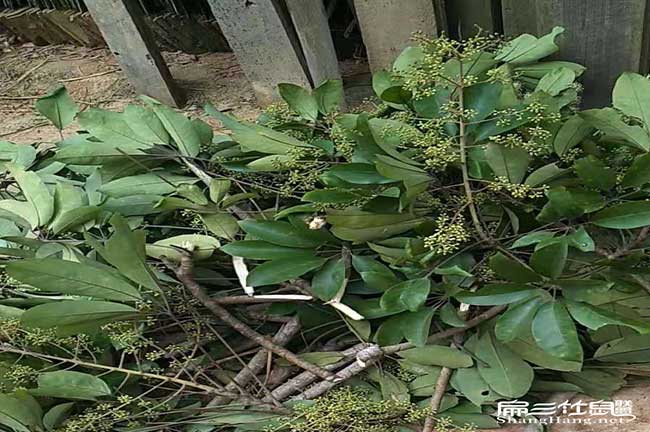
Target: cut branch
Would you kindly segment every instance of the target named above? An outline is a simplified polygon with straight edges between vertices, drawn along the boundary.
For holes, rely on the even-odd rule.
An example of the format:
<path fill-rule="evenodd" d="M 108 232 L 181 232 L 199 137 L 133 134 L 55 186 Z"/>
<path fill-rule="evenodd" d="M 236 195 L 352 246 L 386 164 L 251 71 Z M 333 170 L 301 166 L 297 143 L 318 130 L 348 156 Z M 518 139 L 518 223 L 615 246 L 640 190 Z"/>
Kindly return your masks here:
<path fill-rule="evenodd" d="M 175 271 L 178 279 L 193 295 L 198 300 L 216 316 L 239 333 L 248 338 L 254 341 L 259 345 L 271 352 L 283 358 L 289 362 L 310 372 L 325 380 L 333 380 L 334 377 L 332 373 L 318 366 L 304 360 L 284 347 L 279 346 L 269 339 L 252 329 L 247 325 L 235 317 L 217 302 L 205 293 L 199 284 L 194 280 L 193 273 L 193 261 L 190 253 L 186 252 L 181 255 L 180 264 Z"/>
<path fill-rule="evenodd" d="M 431 413 L 426 417 L 422 432 L 434 432 L 435 424 L 435 415 L 439 409 L 453 370 L 447 367 L 443 367 L 440 371 L 430 403 Z"/>

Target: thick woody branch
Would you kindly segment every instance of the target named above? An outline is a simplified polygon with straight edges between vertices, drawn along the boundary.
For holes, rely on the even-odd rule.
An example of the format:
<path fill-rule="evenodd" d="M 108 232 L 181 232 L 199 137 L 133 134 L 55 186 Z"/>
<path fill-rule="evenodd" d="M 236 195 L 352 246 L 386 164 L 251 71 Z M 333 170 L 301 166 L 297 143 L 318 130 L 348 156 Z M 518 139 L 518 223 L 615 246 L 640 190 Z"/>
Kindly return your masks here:
<path fill-rule="evenodd" d="M 426 417 L 422 432 L 434 432 L 435 428 L 435 415 L 439 409 L 446 390 L 447 386 L 452 374 L 452 369 L 444 366 L 440 371 L 430 403 L 431 413 Z"/>
<path fill-rule="evenodd" d="M 191 253 L 182 253 L 180 264 L 175 271 L 178 279 L 193 295 L 198 300 L 216 316 L 236 331 L 246 337 L 252 340 L 265 349 L 283 358 L 289 362 L 301 368 L 306 370 L 323 379 L 333 381 L 334 377 L 332 373 L 318 366 L 304 360 L 289 350 L 276 344 L 271 340 L 252 329 L 247 325 L 235 317 L 217 302 L 205 293 L 199 284 L 194 280 L 193 273 L 193 263 Z"/>

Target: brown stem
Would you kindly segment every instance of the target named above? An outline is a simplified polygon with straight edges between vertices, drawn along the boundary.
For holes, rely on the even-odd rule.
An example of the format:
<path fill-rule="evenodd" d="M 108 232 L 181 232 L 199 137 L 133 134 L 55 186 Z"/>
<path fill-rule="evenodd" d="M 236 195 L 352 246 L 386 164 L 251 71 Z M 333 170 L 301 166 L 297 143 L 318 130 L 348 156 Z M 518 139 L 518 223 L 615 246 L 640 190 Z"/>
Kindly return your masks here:
<path fill-rule="evenodd" d="M 650 226 L 645 226 L 647 227 L 643 227 L 635 239 L 631 242 L 624 246 L 620 247 L 613 253 L 609 253 L 605 250 L 599 248 L 595 251 L 609 260 L 614 260 L 628 254 L 632 250 L 636 248 L 642 244 L 648 237 L 650 233 Z"/>
<path fill-rule="evenodd" d="M 269 353 L 267 350 L 259 350 L 249 362 L 246 367 L 241 370 L 225 388 L 228 392 L 234 392 L 244 387 L 265 367 Z M 285 346 L 300 330 L 301 326 L 297 317 L 290 318 L 290 320 L 283 324 L 271 341 L 279 346 Z M 231 399 L 224 396 L 216 396 L 207 406 L 217 406 L 227 404 Z"/>
<path fill-rule="evenodd" d="M 422 432 L 434 432 L 435 424 L 435 415 L 439 409 L 453 370 L 447 367 L 443 367 L 440 371 L 430 403 L 431 413 L 426 417 Z"/>
<path fill-rule="evenodd" d="M 192 294 L 197 299 L 216 316 L 235 330 L 244 336 L 254 341 L 267 350 L 283 358 L 289 362 L 310 372 L 325 380 L 333 380 L 334 377 L 332 373 L 318 366 L 304 360 L 289 350 L 274 343 L 268 338 L 257 332 L 231 314 L 223 307 L 206 294 L 199 284 L 194 280 L 193 273 L 193 261 L 190 253 L 182 253 L 180 263 L 176 270 L 176 275 L 178 279 Z"/>

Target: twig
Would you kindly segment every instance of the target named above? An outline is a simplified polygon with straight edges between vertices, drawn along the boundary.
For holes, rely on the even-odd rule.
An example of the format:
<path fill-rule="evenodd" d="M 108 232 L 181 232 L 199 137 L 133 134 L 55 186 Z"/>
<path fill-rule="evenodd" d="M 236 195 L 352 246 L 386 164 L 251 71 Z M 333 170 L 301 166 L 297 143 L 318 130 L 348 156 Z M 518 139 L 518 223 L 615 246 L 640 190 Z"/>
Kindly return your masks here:
<path fill-rule="evenodd" d="M 4 89 L 5 91 L 15 87 L 23 81 L 30 75 L 43 66 L 50 61 L 49 60 L 48 58 L 30 69 L 21 75 L 19 78 L 6 88 Z"/>
<path fill-rule="evenodd" d="M 78 81 L 89 79 L 106 75 L 114 73 L 119 71 L 119 69 L 112 69 L 114 70 L 110 70 L 93 74 L 88 75 L 79 77 L 75 77 L 66 79 L 58 80 L 59 83 L 64 83 Z"/>
<path fill-rule="evenodd" d="M 226 385 L 225 389 L 232 392 L 244 387 L 265 367 L 269 353 L 265 350 L 259 350 L 249 362 L 247 366 L 243 369 L 233 378 L 232 382 Z M 301 326 L 297 317 L 293 317 L 281 327 L 273 338 L 273 342 L 280 346 L 286 346 L 292 338 L 300 331 Z M 208 406 L 215 406 L 224 405 L 230 402 L 230 398 L 223 396 L 218 396 L 209 402 Z"/>
<path fill-rule="evenodd" d="M 213 298 L 211 299 L 219 304 L 224 305 L 249 304 L 253 304 L 274 303 L 292 301 L 309 301 L 314 300 L 312 296 L 305 295 L 281 294 L 274 295 L 273 293 L 269 295 L 263 295 L 247 296 L 249 295 L 221 297 Z"/>
<path fill-rule="evenodd" d="M 357 375 L 371 366 L 377 361 L 383 357 L 384 351 L 377 345 L 371 345 L 358 353 L 356 357 L 356 361 L 337 373 L 337 378 L 336 382 L 328 381 L 322 381 L 297 395 L 291 400 L 308 400 L 313 399 L 329 391 L 339 383 L 344 381 Z"/>
<path fill-rule="evenodd" d="M 599 248 L 595 251 L 609 260 L 614 260 L 623 256 L 627 254 L 632 250 L 636 248 L 642 244 L 648 237 L 650 233 L 650 226 L 645 226 L 647 227 L 643 227 L 637 236 L 633 241 L 628 244 L 618 248 L 615 252 L 609 253 L 605 250 Z"/>
<path fill-rule="evenodd" d="M 426 418 L 422 432 L 434 432 L 435 424 L 435 415 L 439 409 L 453 370 L 447 367 L 443 367 L 440 371 L 430 403 L 431 413 Z"/>
<path fill-rule="evenodd" d="M 292 352 L 274 343 L 270 340 L 257 332 L 231 314 L 217 302 L 207 295 L 193 277 L 193 261 L 190 253 L 183 253 L 181 256 L 180 264 L 176 270 L 176 275 L 180 282 L 206 307 L 216 316 L 235 330 L 244 336 L 254 341 L 259 345 L 271 352 L 283 358 L 293 364 L 313 373 L 319 377 L 326 380 L 335 380 L 332 373 L 318 366 L 304 360 Z"/>

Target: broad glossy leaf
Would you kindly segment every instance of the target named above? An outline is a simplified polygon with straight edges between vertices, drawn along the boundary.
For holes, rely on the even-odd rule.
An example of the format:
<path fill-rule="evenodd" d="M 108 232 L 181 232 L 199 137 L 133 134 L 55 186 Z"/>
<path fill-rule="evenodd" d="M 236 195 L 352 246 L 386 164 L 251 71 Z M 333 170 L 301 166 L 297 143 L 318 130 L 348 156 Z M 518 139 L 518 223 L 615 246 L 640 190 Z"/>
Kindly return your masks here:
<path fill-rule="evenodd" d="M 237 256 L 250 259 L 271 260 L 294 257 L 302 254 L 311 256 L 312 252 L 304 249 L 287 247 L 257 240 L 246 240 L 229 243 L 221 247 L 222 251 L 232 256 Z"/>
<path fill-rule="evenodd" d="M 152 172 L 144 174 L 120 178 L 101 185 L 99 191 L 113 197 L 123 197 L 127 196 L 148 194 L 153 195 L 165 195 L 173 193 L 180 185 L 192 184 L 197 182 L 198 178 L 171 174 L 167 172 Z"/>
<path fill-rule="evenodd" d="M 65 420 L 69 416 L 70 412 L 74 406 L 76 402 L 68 402 L 53 406 L 47 411 L 43 417 L 43 423 L 47 431 L 51 431 L 60 426 Z"/>
<path fill-rule="evenodd" d="M 650 154 L 642 154 L 644 155 L 637 156 L 632 164 L 626 172 L 621 182 L 621 186 L 626 187 L 640 187 L 650 182 Z"/>
<path fill-rule="evenodd" d="M 563 27 L 554 27 L 550 33 L 538 39 L 537 37 L 529 34 L 523 34 L 509 42 L 497 52 L 496 60 L 512 64 L 520 64 L 531 63 L 552 54 L 556 52 L 559 48 L 554 41 L 557 36 L 565 31 Z"/>
<path fill-rule="evenodd" d="M 608 167 L 600 160 L 591 155 L 577 160 L 576 160 L 574 165 L 577 175 L 582 181 L 583 185 L 605 191 L 608 191 L 616 185 L 617 181 L 617 176 L 616 171 Z"/>
<path fill-rule="evenodd" d="M 464 93 L 464 108 L 471 110 L 475 114 L 469 120 L 471 124 L 467 127 L 466 133 L 470 133 L 485 119 L 496 109 L 502 92 L 502 83 L 480 83 L 465 88 Z"/>
<path fill-rule="evenodd" d="M 650 354 L 650 335 L 646 334 L 636 334 L 611 341 L 599 347 L 593 357 L 603 362 L 626 363 L 646 363 Z"/>
<path fill-rule="evenodd" d="M 346 182 L 354 184 L 383 184 L 396 182 L 395 180 L 386 178 L 378 173 L 374 165 L 361 163 L 348 163 L 335 165 L 326 172 Z"/>
<path fill-rule="evenodd" d="M 593 306 L 586 303 L 565 300 L 569 312 L 575 320 L 589 329 L 596 330 L 607 325 L 617 325 L 629 327 L 643 334 L 650 333 L 650 324 L 639 320 L 622 316 L 608 310 Z"/>
<path fill-rule="evenodd" d="M 327 240 L 316 231 L 310 233 L 306 233 L 288 222 L 278 221 L 269 221 L 248 219 L 239 222 L 240 227 L 247 233 L 261 240 L 282 246 L 311 249 L 319 246 L 325 243 Z"/>
<path fill-rule="evenodd" d="M 592 132 L 593 128 L 585 119 L 578 115 L 576 115 L 571 117 L 562 124 L 555 137 L 553 143 L 554 150 L 559 156 L 563 156 L 566 152 L 577 145 Z"/>
<path fill-rule="evenodd" d="M 536 289 L 522 284 L 489 284 L 475 292 L 466 291 L 455 295 L 458 300 L 464 303 L 472 305 L 498 305 L 514 303 L 534 296 L 540 292 Z"/>
<path fill-rule="evenodd" d="M 106 148 L 135 149 L 144 149 L 152 147 L 152 143 L 144 139 L 132 129 L 128 125 L 123 114 L 118 113 L 95 108 L 91 108 L 84 111 L 77 116 L 79 124 L 94 137 L 106 143 Z M 92 146 L 88 144 L 79 144 L 64 148 L 60 153 L 72 152 L 76 149 L 87 148 L 91 151 Z M 115 150 L 116 155 L 121 153 Z"/>
<path fill-rule="evenodd" d="M 485 155 L 488 163 L 490 167 L 498 177 L 503 177 L 512 183 L 517 184 L 521 183 L 525 177 L 530 163 L 530 155 L 522 148 L 510 148 L 494 143 L 489 143 L 487 147 Z"/>
<path fill-rule="evenodd" d="M 342 189 L 330 189 L 328 190 L 313 190 L 308 192 L 303 195 L 302 200 L 309 202 L 330 204 L 351 203 L 363 197 L 362 195 Z"/>
<path fill-rule="evenodd" d="M 561 177 L 570 170 L 562 169 L 558 168 L 557 163 L 550 163 L 539 168 L 526 177 L 524 184 L 531 186 L 538 186 L 546 184 Z"/>
<path fill-rule="evenodd" d="M 543 303 L 542 297 L 534 297 L 529 299 L 510 305 L 507 311 L 501 314 L 497 319 L 495 327 L 495 334 L 498 339 L 503 342 L 509 342 L 515 339 L 520 335 L 528 333 L 535 315 L 538 309 Z"/>
<path fill-rule="evenodd" d="M 563 91 L 569 88 L 573 83 L 576 77 L 575 72 L 569 68 L 560 67 L 548 73 L 541 78 L 534 91 L 542 91 L 552 96 L 557 96 Z"/>
<path fill-rule="evenodd" d="M 229 213 L 225 213 L 204 214 L 200 215 L 201 219 L 208 230 L 213 234 L 221 238 L 232 240 L 239 231 L 239 227 L 237 219 Z"/>
<path fill-rule="evenodd" d="M 341 105 L 344 100 L 343 88 L 343 84 L 342 80 L 334 80 L 330 79 L 325 81 L 313 90 L 312 94 L 317 103 L 319 112 L 325 115 L 339 111 Z"/>
<path fill-rule="evenodd" d="M 568 254 L 568 242 L 562 239 L 556 241 L 554 240 L 549 244 L 543 246 L 536 249 L 530 259 L 530 264 L 533 269 L 539 273 L 547 277 L 556 278 L 562 274 L 565 266 Z"/>
<path fill-rule="evenodd" d="M 347 283 L 347 273 L 345 260 L 342 257 L 337 259 L 331 259 L 319 270 L 314 275 L 311 282 L 311 290 L 317 297 L 323 301 L 329 301 L 340 295 L 342 290 L 344 290 Z"/>
<path fill-rule="evenodd" d="M 23 194 L 28 203 L 32 206 L 38 219 L 38 226 L 47 224 L 51 219 L 54 213 L 54 199 L 40 177 L 35 173 L 31 171 L 26 171 L 16 167 L 12 167 L 11 171 Z"/>
<path fill-rule="evenodd" d="M 21 317 L 21 324 L 26 327 L 49 328 L 56 328 L 58 334 L 64 336 L 98 330 L 100 326 L 111 322 L 133 318 L 140 314 L 137 310 L 130 306 L 118 303 L 101 301 L 79 300 L 66 300 L 58 302 L 47 303 L 32 307 L 24 312 Z"/>
<path fill-rule="evenodd" d="M 41 414 L 42 415 L 41 409 L 37 401 L 31 396 L 22 392 L 18 392 L 11 394 L 0 394 L 0 424 L 12 428 L 12 430 L 23 432 L 32 432 L 42 430 Z"/>
<path fill-rule="evenodd" d="M 646 129 L 650 127 L 650 80 L 640 74 L 629 72 L 624 72 L 617 80 L 612 94 L 613 106 L 628 116 L 640 119 L 646 125 Z"/>
<path fill-rule="evenodd" d="M 108 396 L 112 394 L 111 390 L 103 380 L 95 376 L 85 373 L 74 371 L 58 371 L 39 373 L 37 380 L 38 388 L 29 391 L 38 396 L 69 399 L 96 400 L 97 397 Z"/>
<path fill-rule="evenodd" d="M 170 140 L 170 136 L 160 120 L 152 110 L 136 105 L 129 105 L 125 108 L 123 117 L 127 124 L 143 141 L 163 145 L 169 144 Z"/>
<path fill-rule="evenodd" d="M 579 371 L 582 367 L 582 361 L 567 361 L 551 355 L 542 349 L 533 341 L 532 337 L 520 337 L 505 344 L 514 352 L 515 352 L 525 360 L 531 363 L 547 369 L 563 371 Z"/>
<path fill-rule="evenodd" d="M 638 228 L 650 225 L 650 202 L 646 201 L 638 201 L 634 202 L 628 202 L 612 206 L 600 211 L 594 215 L 592 222 L 596 225 L 607 228 L 622 229 L 629 229 Z"/>
<path fill-rule="evenodd" d="M 532 232 L 522 236 L 515 241 L 511 247 L 511 249 L 520 248 L 529 246 L 537 244 L 543 241 L 548 240 L 554 237 L 555 233 L 548 231 L 541 231 L 537 232 Z"/>
<path fill-rule="evenodd" d="M 435 312 L 435 308 L 424 308 L 416 312 L 406 312 L 400 315 L 402 333 L 406 339 L 417 347 L 425 346 L 430 332 L 431 324 Z"/>
<path fill-rule="evenodd" d="M 631 126 L 623 122 L 620 113 L 611 108 L 605 108 L 601 109 L 594 109 L 581 112 L 580 114 L 589 124 L 603 132 L 608 137 L 614 139 L 621 140 L 645 152 L 650 151 L 650 137 L 644 129 L 638 126 Z"/>
<path fill-rule="evenodd" d="M 289 163 L 293 160 L 293 157 L 286 155 L 279 154 L 281 155 L 270 155 L 262 157 L 251 162 L 246 164 L 246 168 L 252 171 L 259 172 L 279 172 L 288 170 L 290 167 Z"/>
<path fill-rule="evenodd" d="M 217 179 L 213 178 L 210 182 L 209 191 L 209 195 L 212 202 L 218 205 L 226 196 L 231 187 L 232 183 L 230 180 L 224 179 Z"/>
<path fill-rule="evenodd" d="M 197 234 L 188 234 L 184 235 L 180 235 L 157 241 L 155 243 L 146 245 L 146 254 L 151 257 L 161 259 L 164 257 L 173 261 L 180 261 L 182 256 L 180 249 L 189 250 L 193 252 L 193 258 L 200 260 L 209 258 L 214 252 L 220 248 L 220 243 L 217 238 L 205 235 Z"/>
<path fill-rule="evenodd" d="M 280 83 L 278 86 L 278 90 L 280 95 L 289 106 L 293 110 L 305 119 L 314 121 L 317 119 L 319 111 L 319 105 L 315 97 L 307 90 L 297 85 L 288 83 Z"/>
<path fill-rule="evenodd" d="M 111 271 L 98 267 L 76 262 L 50 258 L 43 259 L 30 259 L 10 262 L 6 267 L 7 274 L 21 282 L 35 287 L 41 290 L 81 296 L 88 296 L 107 300 L 126 301 L 136 301 L 142 298 L 138 290 Z"/>
<path fill-rule="evenodd" d="M 475 405 L 480 406 L 486 402 L 498 400 L 502 397 L 489 387 L 489 386 L 481 376 L 477 367 L 456 369 L 450 380 L 450 385 Z"/>
<path fill-rule="evenodd" d="M 412 396 L 419 397 L 427 397 L 431 396 L 435 390 L 436 385 L 439 375 L 439 369 L 434 373 L 432 373 L 420 376 L 409 382 L 408 385 L 409 391 Z"/>
<path fill-rule="evenodd" d="M 583 355 L 582 347 L 579 340 L 575 325 L 564 304 L 558 300 L 541 306 L 538 311 L 533 320 L 532 327 L 532 334 L 537 344 L 545 351 L 554 357 L 558 357 L 564 360 L 578 362 L 582 361 Z"/>
<path fill-rule="evenodd" d="M 467 354 L 455 348 L 441 345 L 428 345 L 414 348 L 398 352 L 399 356 L 417 364 L 448 367 L 453 369 L 462 368 L 467 368 L 473 366 L 473 359 Z"/>
<path fill-rule="evenodd" d="M 492 256 L 489 261 L 489 266 L 499 277 L 509 281 L 526 283 L 529 282 L 537 282 L 542 280 L 542 277 L 529 267 L 520 261 L 519 261 L 507 256 L 500 252 Z"/>
<path fill-rule="evenodd" d="M 382 295 L 380 303 L 382 308 L 388 311 L 401 312 L 405 310 L 409 310 L 413 312 L 417 311 L 425 302 L 430 292 L 431 286 L 430 279 L 418 279 L 408 280 L 397 284 L 389 289 Z"/>
<path fill-rule="evenodd" d="M 46 96 L 39 98 L 35 105 L 36 110 L 51 121 L 60 131 L 72 122 L 77 114 L 79 109 L 70 96 L 64 86 L 60 86 Z"/>
<path fill-rule="evenodd" d="M 490 387 L 495 392 L 506 397 L 513 398 L 517 398 L 526 394 L 530 388 L 534 377 L 534 373 L 532 367 L 523 360 L 514 352 L 497 340 L 491 332 L 486 332 L 478 340 L 476 351 L 476 355 L 481 361 L 477 362 L 480 375 Z"/>
<path fill-rule="evenodd" d="M 387 372 L 382 372 L 378 379 L 382 395 L 383 400 L 392 400 L 406 402 L 410 400 L 409 390 L 406 384 L 393 375 Z"/>
<path fill-rule="evenodd" d="M 583 393 L 588 395 L 595 399 L 604 400 L 611 400 L 615 392 L 619 390 L 626 384 L 625 373 L 621 371 L 613 369 L 591 368 L 586 368 L 585 370 L 577 372 L 565 373 L 560 374 L 566 382 L 576 385 L 581 388 Z"/>
<path fill-rule="evenodd" d="M 154 112 L 161 122 L 175 143 L 181 155 L 189 157 L 194 157 L 198 155 L 201 145 L 201 139 L 199 134 L 193 126 L 192 122 L 184 115 L 167 106 L 157 104 L 153 106 Z"/>
<path fill-rule="evenodd" d="M 259 286 L 277 284 L 288 280 L 297 278 L 310 271 L 320 267 L 325 263 L 326 258 L 305 255 L 291 258 L 281 258 L 266 262 L 254 268 L 249 274 L 247 280 L 247 284 L 254 287 Z"/>

